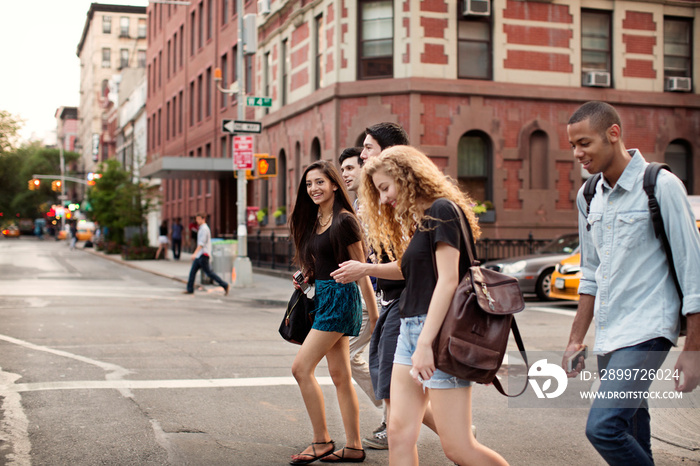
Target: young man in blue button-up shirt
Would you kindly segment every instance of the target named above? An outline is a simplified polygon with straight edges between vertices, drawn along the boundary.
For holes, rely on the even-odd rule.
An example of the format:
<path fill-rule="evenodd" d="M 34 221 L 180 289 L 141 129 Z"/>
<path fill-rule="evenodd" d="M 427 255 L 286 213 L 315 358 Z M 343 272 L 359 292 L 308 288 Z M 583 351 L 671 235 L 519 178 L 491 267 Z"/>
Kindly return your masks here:
<path fill-rule="evenodd" d="M 581 250 L 582 280 L 579 288 L 580 298 L 564 360 L 580 348 L 591 322 L 595 319 L 595 350 L 598 354 L 598 372 L 623 369 L 623 376 L 602 380 L 598 393 L 647 392 L 652 381 L 633 376 L 644 371 L 657 370 L 679 337 L 679 311 L 681 304 L 660 239 L 655 237 L 648 207 L 648 198 L 642 187 L 646 161 L 638 150 L 627 150 L 623 142 L 620 117 L 612 106 L 602 102 L 587 102 L 574 113 L 567 126 L 568 137 L 576 158 L 590 174 L 602 173 L 588 215 L 582 187 L 577 196 Z M 680 378 L 676 379 L 676 390 L 688 392 L 697 387 L 700 375 L 700 238 L 683 183 L 676 177 L 663 169 L 657 178 L 656 193 L 683 295 L 682 312 L 688 316 L 688 336 L 675 368 Z M 602 457 L 610 464 L 653 465 L 648 403 L 643 395 L 637 400 L 595 399 L 589 414 L 586 435 Z M 584 366 L 580 363 L 568 376 L 575 377 Z"/>

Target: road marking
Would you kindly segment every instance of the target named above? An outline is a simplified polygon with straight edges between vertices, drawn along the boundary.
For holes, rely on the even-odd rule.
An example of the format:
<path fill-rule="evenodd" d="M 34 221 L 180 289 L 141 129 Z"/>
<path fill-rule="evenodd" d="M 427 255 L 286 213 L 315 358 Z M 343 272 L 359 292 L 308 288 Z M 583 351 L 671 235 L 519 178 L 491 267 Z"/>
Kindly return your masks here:
<path fill-rule="evenodd" d="M 25 392 L 55 390 L 111 389 L 123 390 L 154 389 L 210 388 L 245 387 L 286 386 L 297 386 L 297 380 L 290 376 L 287 377 L 226 378 L 222 379 L 183 379 L 161 380 L 96 380 L 45 382 L 0 385 L 0 393 L 15 392 Z M 333 385 L 331 377 L 316 377 L 319 385 Z"/>
<path fill-rule="evenodd" d="M 526 308 L 528 311 L 532 311 L 548 313 L 562 315 L 573 317 L 576 315 L 576 311 L 572 311 L 560 309 L 540 307 L 528 307 Z"/>

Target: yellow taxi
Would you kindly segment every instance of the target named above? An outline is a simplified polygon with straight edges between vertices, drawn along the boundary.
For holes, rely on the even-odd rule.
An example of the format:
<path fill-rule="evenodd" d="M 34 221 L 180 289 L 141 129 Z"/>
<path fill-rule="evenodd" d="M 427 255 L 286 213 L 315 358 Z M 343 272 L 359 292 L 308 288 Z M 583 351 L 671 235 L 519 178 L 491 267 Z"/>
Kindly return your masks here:
<path fill-rule="evenodd" d="M 4 237 L 10 237 L 19 238 L 20 236 L 20 232 L 19 228 L 15 225 L 10 225 L 5 228 L 2 229 L 2 233 Z"/>
<path fill-rule="evenodd" d="M 580 280 L 582 276 L 580 263 L 581 259 L 579 251 L 563 260 L 556 266 L 551 278 L 551 286 L 549 294 L 550 298 L 555 299 L 561 299 L 579 301 L 578 289 Z"/>

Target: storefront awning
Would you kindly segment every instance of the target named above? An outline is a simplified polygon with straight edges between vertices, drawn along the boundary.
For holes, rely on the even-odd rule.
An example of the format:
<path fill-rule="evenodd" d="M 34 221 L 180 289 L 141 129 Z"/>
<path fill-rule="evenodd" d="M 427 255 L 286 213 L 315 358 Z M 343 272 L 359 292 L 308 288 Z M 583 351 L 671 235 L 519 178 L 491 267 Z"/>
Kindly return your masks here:
<path fill-rule="evenodd" d="M 230 158 L 200 158 L 187 157 L 165 156 L 143 166 L 140 171 L 140 176 L 146 178 L 175 179 L 220 179 L 233 178 L 233 160 Z"/>

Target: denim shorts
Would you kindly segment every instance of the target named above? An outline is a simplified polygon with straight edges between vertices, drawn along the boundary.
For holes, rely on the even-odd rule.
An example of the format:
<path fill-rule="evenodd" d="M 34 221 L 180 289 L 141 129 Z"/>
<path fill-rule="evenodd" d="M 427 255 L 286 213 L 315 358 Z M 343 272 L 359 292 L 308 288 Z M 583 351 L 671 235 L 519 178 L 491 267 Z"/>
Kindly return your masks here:
<path fill-rule="evenodd" d="M 394 358 L 394 364 L 398 364 L 412 366 L 412 362 L 411 357 L 415 351 L 418 339 L 424 325 L 427 314 L 411 317 L 401 318 L 401 322 L 400 333 Z M 472 382 L 455 377 L 436 368 L 431 379 L 423 381 L 423 388 L 440 389 L 451 389 L 471 386 Z"/>

